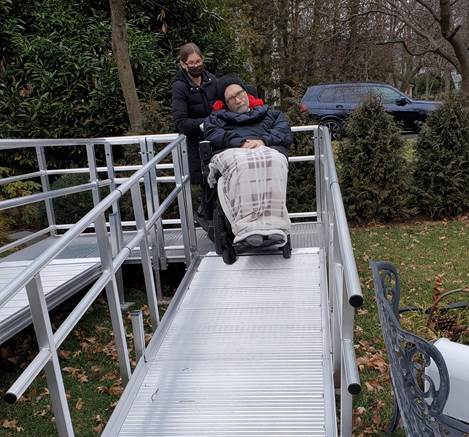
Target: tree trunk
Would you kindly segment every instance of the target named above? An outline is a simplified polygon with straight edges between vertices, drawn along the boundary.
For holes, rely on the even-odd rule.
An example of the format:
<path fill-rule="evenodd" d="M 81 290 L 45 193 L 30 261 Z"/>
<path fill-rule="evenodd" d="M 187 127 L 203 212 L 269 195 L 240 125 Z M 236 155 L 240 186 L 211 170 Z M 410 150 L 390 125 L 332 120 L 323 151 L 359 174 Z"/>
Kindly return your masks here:
<path fill-rule="evenodd" d="M 462 77 L 461 90 L 462 93 L 469 97 L 469 51 L 463 36 L 461 26 L 457 26 L 452 22 L 451 15 L 451 5 L 450 0 L 440 0 L 441 34 L 452 46 L 460 67 L 459 71 Z"/>
<path fill-rule="evenodd" d="M 112 28 L 112 47 L 118 70 L 118 73 L 122 91 L 125 101 L 132 133 L 140 133 L 142 124 L 142 115 L 134 79 L 132 68 L 130 63 L 128 47 L 128 39 L 125 14 L 125 0 L 110 0 L 110 4 Z"/>

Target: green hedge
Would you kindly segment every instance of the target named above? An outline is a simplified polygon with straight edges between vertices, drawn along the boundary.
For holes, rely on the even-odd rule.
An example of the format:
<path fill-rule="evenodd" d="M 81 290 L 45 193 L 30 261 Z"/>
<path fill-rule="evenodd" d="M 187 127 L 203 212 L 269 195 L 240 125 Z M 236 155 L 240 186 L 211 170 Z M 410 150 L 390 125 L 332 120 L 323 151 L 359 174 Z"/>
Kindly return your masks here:
<path fill-rule="evenodd" d="M 415 150 L 416 164 L 415 174 L 416 204 L 421 214 L 436 218 L 455 216 L 469 211 L 469 113 L 466 102 L 460 97 L 452 97 L 446 101 L 441 109 L 431 114 L 417 142 Z"/>
<path fill-rule="evenodd" d="M 390 115 L 386 113 L 378 100 L 371 98 L 363 104 L 349 117 L 346 127 L 347 138 L 339 145 L 337 157 L 342 194 L 345 208 L 349 220 L 359 223 L 364 223 L 372 221 L 386 221 L 407 216 L 409 212 L 408 208 L 409 200 L 408 190 L 409 186 L 408 171 L 403 155 L 403 148 L 404 144 L 398 128 Z"/>

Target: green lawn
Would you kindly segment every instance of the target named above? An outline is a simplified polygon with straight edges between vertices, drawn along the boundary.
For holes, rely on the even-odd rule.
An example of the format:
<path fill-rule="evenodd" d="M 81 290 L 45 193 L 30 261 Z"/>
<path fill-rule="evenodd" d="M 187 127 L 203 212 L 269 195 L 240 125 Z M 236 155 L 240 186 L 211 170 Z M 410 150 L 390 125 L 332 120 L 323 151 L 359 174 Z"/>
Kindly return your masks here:
<path fill-rule="evenodd" d="M 401 281 L 401 306 L 415 306 L 426 308 L 431 305 L 434 285 L 442 282 L 441 288 L 448 290 L 469 286 L 469 217 L 464 219 L 439 222 L 416 222 L 409 224 L 369 227 L 352 229 L 352 238 L 355 256 L 360 277 L 364 296 L 364 305 L 356 314 L 356 331 L 357 357 L 361 372 L 362 393 L 355 398 L 355 407 L 356 435 L 383 435 L 383 426 L 391 411 L 390 385 L 386 371 L 384 347 L 379 326 L 371 275 L 368 264 L 369 260 L 391 260 L 398 268 Z M 402 324 L 408 329 L 428 339 L 436 339 L 440 333 L 429 330 L 426 326 L 426 315 L 420 312 L 413 312 L 402 315 Z M 468 310 L 457 310 L 457 317 L 467 326 Z M 467 336 L 459 339 L 467 344 Z"/>
<path fill-rule="evenodd" d="M 430 306 L 436 276 L 441 275 L 443 289 L 453 289 L 469 285 L 469 242 L 468 238 L 469 222 L 468 218 L 442 222 L 423 222 L 352 229 L 352 239 L 363 290 L 365 303 L 356 316 L 356 332 L 357 356 L 361 371 L 362 392 L 355 400 L 355 435 L 383 435 L 383 425 L 390 411 L 391 400 L 382 341 L 378 324 L 368 260 L 373 259 L 384 259 L 392 261 L 399 267 L 402 289 L 402 305 Z M 60 352 L 66 388 L 69 395 L 69 403 L 77 436 L 94 436 L 102 429 L 120 395 L 122 388 L 120 383 L 105 300 L 101 297 L 86 315 L 64 344 Z M 8 405 L 0 400 L 0 436 L 24 435 L 29 436 L 49 436 L 56 435 L 45 387 L 45 377 L 41 375 L 17 405 Z M 36 347 L 31 328 L 0 347 L 0 396 L 19 374 L 22 363 L 29 362 Z M 144 308 L 145 300 L 140 284 L 132 279 L 142 276 L 135 270 L 126 273 L 129 300 L 136 301 L 135 307 Z M 425 328 L 424 316 L 419 313 L 408 313 L 403 319 L 407 327 L 428 338 L 434 338 L 436 334 Z M 77 297 L 53 312 L 52 319 L 59 323 L 76 302 Z M 177 278 L 181 276 L 181 271 L 171 271 L 163 279 L 169 294 L 174 290 Z M 129 333 L 131 324 L 127 322 Z"/>

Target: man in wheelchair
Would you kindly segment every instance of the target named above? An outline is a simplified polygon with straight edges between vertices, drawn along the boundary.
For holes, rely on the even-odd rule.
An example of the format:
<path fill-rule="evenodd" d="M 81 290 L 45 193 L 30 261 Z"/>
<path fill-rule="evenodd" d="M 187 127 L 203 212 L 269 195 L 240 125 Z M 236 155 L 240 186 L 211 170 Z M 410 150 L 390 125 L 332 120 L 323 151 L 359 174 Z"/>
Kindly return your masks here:
<path fill-rule="evenodd" d="M 223 100 L 215 103 L 215 110 L 204 122 L 205 143 L 201 144 L 201 154 L 204 178 L 213 190 L 217 186 L 213 192 L 206 188 L 206 205 L 213 207 L 213 223 L 216 251 L 224 256 L 225 261 L 235 262 L 236 254 L 234 247 L 242 249 L 248 248 L 283 247 L 284 256 L 289 257 L 291 251 L 289 234 L 291 225 L 286 207 L 286 193 L 288 170 L 288 147 L 293 141 L 291 130 L 285 117 L 280 111 L 272 110 L 260 100 L 248 94 L 242 81 L 238 77 L 226 76 L 218 80 L 218 92 Z M 212 208 L 208 207 L 208 216 Z M 218 199 L 213 199 L 217 193 Z"/>

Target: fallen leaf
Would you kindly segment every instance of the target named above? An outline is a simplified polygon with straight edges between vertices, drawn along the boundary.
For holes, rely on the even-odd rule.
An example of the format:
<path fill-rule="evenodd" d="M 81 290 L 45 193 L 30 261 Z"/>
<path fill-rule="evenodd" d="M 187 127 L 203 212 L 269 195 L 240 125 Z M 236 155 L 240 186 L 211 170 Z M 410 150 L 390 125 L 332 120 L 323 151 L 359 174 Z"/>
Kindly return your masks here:
<path fill-rule="evenodd" d="M 366 380 L 365 385 L 369 391 L 381 390 L 383 388 L 378 381 L 379 380 L 373 379 L 371 379 L 367 381 Z"/>
<path fill-rule="evenodd" d="M 87 375 L 83 373 L 82 373 L 78 375 L 77 376 L 77 380 L 81 383 L 85 383 L 89 381 Z"/>
<path fill-rule="evenodd" d="M 17 431 L 15 432 L 19 432 L 23 431 L 23 428 L 18 425 L 18 421 L 16 420 L 10 420 L 4 419 L 0 424 L 3 428 L 7 429 L 11 429 Z"/>
<path fill-rule="evenodd" d="M 84 401 L 80 398 L 76 401 L 75 407 L 77 410 L 81 410 L 82 409 L 84 405 Z"/>
<path fill-rule="evenodd" d="M 387 372 L 388 368 L 388 366 L 384 358 L 377 353 L 377 354 L 372 355 L 368 360 L 369 366 L 378 370 L 382 373 L 383 373 Z"/>
<path fill-rule="evenodd" d="M 93 431 L 98 434 L 101 434 L 103 429 L 104 429 L 104 425 L 105 424 L 101 423 L 99 424 L 95 427 L 93 427 Z"/>
<path fill-rule="evenodd" d="M 71 353 L 70 351 L 60 350 L 58 352 L 58 356 L 61 358 L 66 360 L 70 358 Z"/>
<path fill-rule="evenodd" d="M 117 396 L 123 393 L 123 389 L 121 385 L 114 384 L 116 385 L 112 385 L 109 389 L 109 393 L 112 395 L 116 395 Z"/>

